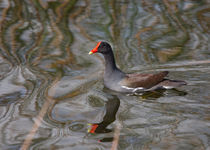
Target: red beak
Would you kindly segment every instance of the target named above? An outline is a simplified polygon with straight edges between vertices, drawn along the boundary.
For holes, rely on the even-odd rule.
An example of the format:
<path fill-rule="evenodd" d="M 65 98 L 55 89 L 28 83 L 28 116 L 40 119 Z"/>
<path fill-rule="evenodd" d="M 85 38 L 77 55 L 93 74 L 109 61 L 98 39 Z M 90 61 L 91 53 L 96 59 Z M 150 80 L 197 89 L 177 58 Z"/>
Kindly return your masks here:
<path fill-rule="evenodd" d="M 88 128 L 88 133 L 95 133 L 96 128 L 97 130 L 98 124 L 88 124 L 91 126 L 89 130 Z"/>
<path fill-rule="evenodd" d="M 90 51 L 89 53 L 90 55 L 97 52 L 98 50 L 99 45 L 100 47 L 101 42 L 98 42 L 95 48 Z"/>

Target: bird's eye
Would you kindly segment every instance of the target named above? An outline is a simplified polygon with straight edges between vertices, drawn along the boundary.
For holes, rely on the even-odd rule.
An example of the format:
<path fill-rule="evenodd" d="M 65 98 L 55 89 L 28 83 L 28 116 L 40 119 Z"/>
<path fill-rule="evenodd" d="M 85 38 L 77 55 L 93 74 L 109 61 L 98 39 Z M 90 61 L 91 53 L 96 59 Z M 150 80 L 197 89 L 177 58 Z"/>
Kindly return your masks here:
<path fill-rule="evenodd" d="M 101 44 L 100 47 L 103 48 L 104 46 L 104 44 Z"/>

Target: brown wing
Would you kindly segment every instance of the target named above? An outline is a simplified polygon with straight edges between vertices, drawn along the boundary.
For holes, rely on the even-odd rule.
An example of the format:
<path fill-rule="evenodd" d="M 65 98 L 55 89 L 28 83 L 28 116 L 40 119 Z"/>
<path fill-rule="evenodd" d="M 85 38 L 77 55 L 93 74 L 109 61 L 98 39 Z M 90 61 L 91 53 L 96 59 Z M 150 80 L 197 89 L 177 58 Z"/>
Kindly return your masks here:
<path fill-rule="evenodd" d="M 120 84 L 123 86 L 125 86 L 133 88 L 141 87 L 145 88 L 149 88 L 157 84 L 163 80 L 164 78 L 168 73 L 168 71 L 163 71 L 165 72 L 161 72 L 156 74 L 127 74 L 126 78 L 121 81 Z"/>

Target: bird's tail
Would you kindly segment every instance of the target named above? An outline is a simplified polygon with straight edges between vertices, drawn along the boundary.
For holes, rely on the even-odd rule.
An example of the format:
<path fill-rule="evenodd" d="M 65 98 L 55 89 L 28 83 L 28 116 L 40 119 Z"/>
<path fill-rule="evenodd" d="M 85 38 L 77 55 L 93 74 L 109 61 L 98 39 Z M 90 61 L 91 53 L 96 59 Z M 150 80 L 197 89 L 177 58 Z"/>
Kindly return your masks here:
<path fill-rule="evenodd" d="M 176 88 L 180 86 L 187 85 L 187 82 L 180 80 L 176 80 L 164 79 L 164 80 L 157 85 L 157 86 L 162 88 L 165 89 L 169 89 Z"/>

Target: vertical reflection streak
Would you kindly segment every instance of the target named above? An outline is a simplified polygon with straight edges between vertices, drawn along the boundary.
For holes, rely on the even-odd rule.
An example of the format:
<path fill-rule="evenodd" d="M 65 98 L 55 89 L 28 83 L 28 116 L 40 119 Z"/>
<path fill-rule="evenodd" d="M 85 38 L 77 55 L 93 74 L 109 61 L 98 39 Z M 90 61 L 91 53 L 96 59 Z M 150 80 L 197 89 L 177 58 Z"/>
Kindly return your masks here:
<path fill-rule="evenodd" d="M 9 61 L 10 59 L 13 65 L 15 64 L 15 63 L 13 59 L 11 59 L 11 56 L 6 47 L 4 44 L 3 39 L 4 41 L 3 34 L 4 36 L 3 31 L 4 20 L 5 21 L 6 21 L 6 17 L 8 12 L 10 8 L 10 4 L 11 5 L 9 0 L 6 2 L 8 3 L 8 7 L 7 7 L 3 9 L 2 14 L 0 21 L 0 47 L 3 51 L 3 52 L 1 51 L 2 56 L 6 57 Z"/>
<path fill-rule="evenodd" d="M 46 94 L 46 100 L 43 105 L 37 117 L 36 117 L 34 125 L 33 125 L 31 130 L 26 137 L 21 147 L 21 150 L 27 150 L 31 143 L 33 138 L 35 135 L 38 129 L 41 124 L 44 117 L 47 112 L 47 111 L 51 105 L 53 105 L 55 103 L 55 99 L 54 99 Z M 54 89 L 53 86 L 55 86 L 60 79 L 62 77 L 58 76 L 60 77 L 57 77 L 51 85 L 48 90 L 51 88 Z M 55 91 L 52 92 L 55 93 Z"/>
<path fill-rule="evenodd" d="M 20 64 L 20 60 L 17 55 L 16 52 L 19 47 L 18 48 L 18 44 L 16 40 L 16 33 L 19 28 L 24 24 L 24 21 L 21 15 L 22 10 L 22 6 L 18 0 L 16 2 L 17 7 L 16 5 L 17 9 L 17 16 L 18 20 L 16 24 L 15 25 L 11 27 L 10 31 L 11 43 L 11 50 L 13 55 L 16 59 L 18 63 L 19 64 Z"/>
<path fill-rule="evenodd" d="M 35 10 L 36 10 L 35 15 L 36 13 L 36 17 L 38 20 L 42 25 L 41 27 L 42 27 L 40 31 L 40 33 L 39 31 L 36 35 L 36 40 L 33 46 L 27 51 L 25 55 L 27 63 L 28 62 L 30 61 L 30 55 L 35 48 L 40 46 L 42 42 L 43 37 L 42 39 L 42 37 L 44 32 L 44 29 L 43 24 L 40 18 L 40 16 L 38 12 L 39 12 L 37 7 L 34 6 Z M 30 0 L 31 5 L 35 5 L 34 4 L 33 0 Z"/>
<path fill-rule="evenodd" d="M 166 7 L 168 12 L 178 25 L 185 33 L 186 31 L 186 30 L 180 22 L 178 18 L 174 15 L 170 7 L 171 7 L 168 1 L 167 0 L 163 0 L 163 2 Z"/>

